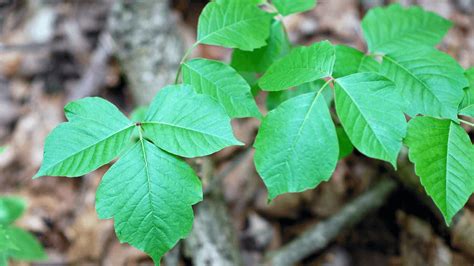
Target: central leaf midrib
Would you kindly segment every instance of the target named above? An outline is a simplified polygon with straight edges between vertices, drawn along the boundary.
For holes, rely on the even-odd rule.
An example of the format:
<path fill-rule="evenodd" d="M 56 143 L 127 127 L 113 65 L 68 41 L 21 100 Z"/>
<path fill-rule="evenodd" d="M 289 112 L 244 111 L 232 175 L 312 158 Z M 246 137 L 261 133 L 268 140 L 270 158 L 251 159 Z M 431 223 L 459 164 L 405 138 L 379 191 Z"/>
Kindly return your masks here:
<path fill-rule="evenodd" d="M 212 80 L 200 72 L 196 69 L 192 68 L 188 63 L 183 64 L 191 71 L 195 73 L 203 79 L 208 82 L 212 84 L 215 90 L 218 91 L 222 92 L 226 97 L 231 98 L 236 98 L 228 93 L 224 88 L 225 87 L 220 87 L 216 85 L 217 81 Z M 215 98 L 221 98 L 216 95 Z M 247 92 L 247 88 L 245 92 L 247 93 Z M 248 90 L 249 94 L 250 92 L 250 90 Z"/>
<path fill-rule="evenodd" d="M 315 94 L 310 106 L 307 111 L 303 120 L 299 128 L 295 138 L 291 145 L 289 148 L 290 152 L 291 150 L 291 154 L 295 154 L 295 147 L 301 136 L 301 132 L 305 126 L 306 122 L 308 121 L 308 117 L 312 111 L 321 93 L 317 92 L 314 92 Z M 287 153 L 285 160 L 286 165 L 287 163 L 291 158 L 289 153 Z M 290 180 L 289 178 L 285 181 L 287 181 L 287 189 L 289 189 L 290 185 Z M 289 166 L 288 168 L 291 174 L 291 169 Z"/>
<path fill-rule="evenodd" d="M 390 61 L 399 67 L 404 71 L 410 76 L 414 78 L 417 82 L 421 83 L 424 88 L 428 91 L 429 91 L 432 96 L 437 100 L 439 104 L 444 104 L 430 88 L 425 82 L 420 79 L 408 69 L 389 56 L 384 56 L 383 58 L 388 60 Z"/>
<path fill-rule="evenodd" d="M 159 225 L 156 225 L 155 222 L 157 220 L 156 213 L 151 196 L 152 194 L 151 179 L 149 171 L 148 162 L 145 145 L 145 141 L 141 136 L 140 140 L 141 148 L 144 160 L 144 165 L 147 181 L 147 185 L 148 191 L 147 196 L 148 200 L 151 210 L 151 212 L 153 216 L 153 223 L 154 227 L 159 227 Z"/>
<path fill-rule="evenodd" d="M 283 69 L 279 68 L 278 71 L 273 71 L 276 72 L 285 72 L 289 70 L 303 70 L 314 71 L 321 72 L 323 74 L 328 74 L 329 72 L 330 71 L 326 71 L 322 68 L 316 67 L 317 68 L 305 67 L 294 67 L 293 66 Z M 319 78 L 314 78 L 317 79 Z M 307 74 L 306 72 L 305 74 Z"/>
<path fill-rule="evenodd" d="M 202 131 L 186 127 L 168 123 L 156 121 L 145 121 L 147 122 L 142 122 L 143 125 L 152 125 L 154 124 L 159 125 L 163 125 L 172 127 L 177 128 L 182 130 L 186 130 L 198 133 L 216 138 L 218 138 L 227 141 L 232 141 L 230 140 L 217 135 L 212 134 Z"/>
<path fill-rule="evenodd" d="M 445 152 L 446 157 L 446 161 L 445 178 L 444 182 L 445 198 L 444 204 L 445 206 L 445 211 L 447 215 L 449 215 L 448 208 L 448 201 L 449 203 L 448 196 L 448 172 L 450 148 L 450 141 L 453 125 L 452 127 L 452 122 L 450 122 L 447 136 L 446 145 L 446 154 Z"/>
<path fill-rule="evenodd" d="M 381 141 L 368 121 L 368 120 L 365 115 L 361 110 L 361 109 L 357 103 L 345 87 L 341 83 L 336 80 L 336 81 L 340 86 L 341 88 L 345 93 L 351 100 L 351 101 L 356 107 L 359 112 L 363 118 L 368 127 L 377 140 L 380 145 L 381 145 L 383 149 L 390 158 L 390 153 L 386 148 L 383 142 Z"/>

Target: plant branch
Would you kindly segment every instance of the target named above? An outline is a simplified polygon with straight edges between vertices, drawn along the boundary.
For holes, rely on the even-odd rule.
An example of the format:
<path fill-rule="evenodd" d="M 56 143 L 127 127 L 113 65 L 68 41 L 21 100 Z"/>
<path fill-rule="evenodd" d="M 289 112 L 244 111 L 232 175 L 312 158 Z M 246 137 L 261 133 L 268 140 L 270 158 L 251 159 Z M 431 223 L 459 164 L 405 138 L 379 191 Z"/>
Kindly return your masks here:
<path fill-rule="evenodd" d="M 383 178 L 380 182 L 368 191 L 345 206 L 340 212 L 328 219 L 319 223 L 305 231 L 297 238 L 277 251 L 268 254 L 267 259 L 273 266 L 284 265 L 292 265 L 300 261 L 306 257 L 323 249 L 340 234 L 343 230 L 355 225 L 361 221 L 366 215 L 382 206 L 388 197 L 397 187 L 397 183 L 393 180 L 389 178 Z"/>
<path fill-rule="evenodd" d="M 470 126 L 473 127 L 474 127 L 474 123 L 472 123 L 468 121 L 461 119 L 459 119 L 460 122 Z"/>
<path fill-rule="evenodd" d="M 175 84 L 178 84 L 180 75 L 182 70 L 182 66 L 188 58 L 196 46 L 197 47 L 199 44 L 199 42 L 195 42 L 185 53 L 179 64 L 177 72 L 175 79 Z"/>

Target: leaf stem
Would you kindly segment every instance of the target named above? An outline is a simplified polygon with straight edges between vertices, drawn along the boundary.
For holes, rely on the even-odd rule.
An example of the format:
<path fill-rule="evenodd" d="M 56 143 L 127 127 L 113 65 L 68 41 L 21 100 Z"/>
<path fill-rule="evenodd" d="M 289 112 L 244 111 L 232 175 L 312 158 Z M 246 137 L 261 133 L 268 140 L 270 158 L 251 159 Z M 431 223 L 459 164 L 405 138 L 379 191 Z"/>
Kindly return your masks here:
<path fill-rule="evenodd" d="M 474 127 L 474 123 L 472 123 L 468 121 L 461 119 L 459 119 L 460 122 L 470 126 L 473 127 Z"/>
<path fill-rule="evenodd" d="M 317 92 L 313 100 L 314 101 L 316 101 L 323 91 L 334 79 L 332 77 L 327 81 L 323 84 L 323 85 Z"/>
<path fill-rule="evenodd" d="M 141 125 L 143 124 L 141 123 L 137 123 L 136 126 L 137 127 L 139 132 L 138 131 L 139 135 L 140 141 L 143 141 L 143 135 L 142 130 L 143 130 Z"/>
<path fill-rule="evenodd" d="M 385 55 L 386 54 L 378 53 L 368 53 L 367 56 L 372 57 L 384 57 Z"/>
<path fill-rule="evenodd" d="M 276 6 L 275 8 L 272 4 L 267 1 L 265 1 L 262 5 L 267 8 L 268 8 L 269 11 L 273 13 L 278 13 L 276 14 L 281 15 L 276 8 Z"/>
<path fill-rule="evenodd" d="M 182 70 L 182 66 L 191 54 L 195 47 L 197 47 L 200 43 L 197 41 L 186 51 L 179 64 L 179 65 L 175 79 L 175 84 L 178 84 L 179 78 Z"/>
<path fill-rule="evenodd" d="M 324 83 L 322 87 L 321 87 L 317 93 L 317 95 L 318 97 L 320 93 L 321 94 L 324 89 L 335 79 L 331 78 L 329 80 Z"/>

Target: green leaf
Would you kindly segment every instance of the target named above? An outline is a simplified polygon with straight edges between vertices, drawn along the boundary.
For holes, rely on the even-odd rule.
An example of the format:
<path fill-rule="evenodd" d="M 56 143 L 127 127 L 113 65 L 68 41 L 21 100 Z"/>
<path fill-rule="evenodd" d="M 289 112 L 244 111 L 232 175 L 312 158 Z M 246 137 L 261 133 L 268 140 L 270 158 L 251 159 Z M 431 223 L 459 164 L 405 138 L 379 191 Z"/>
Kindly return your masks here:
<path fill-rule="evenodd" d="M 197 93 L 208 95 L 222 105 L 230 117 L 256 117 L 260 118 L 261 114 L 251 93 L 251 89 L 246 80 L 242 77 L 231 67 L 221 62 L 207 59 L 194 59 L 183 63 L 183 79 L 184 83 L 190 84 Z"/>
<path fill-rule="evenodd" d="M 7 253 L 3 252 L 0 252 L 0 266 L 8 266 L 8 260 Z"/>
<path fill-rule="evenodd" d="M 425 11 L 422 8 L 415 6 L 408 8 L 404 8 L 397 3 L 385 8 L 382 7 L 371 9 L 364 18 L 362 22 L 362 29 L 370 52 L 391 53 L 397 51 L 422 47 L 433 47 L 441 41 L 443 37 L 452 26 L 452 22 L 441 17 L 434 13 Z"/>
<path fill-rule="evenodd" d="M 19 247 L 15 246 L 11 238 L 10 233 L 8 230 L 8 228 L 1 224 L 0 225 L 0 254 L 6 254 L 13 250 L 17 250 L 18 248 Z"/>
<path fill-rule="evenodd" d="M 120 111 L 116 106 L 109 102 L 101 98 L 97 97 L 88 97 L 71 102 L 64 107 L 65 114 L 68 121 L 89 121 L 98 123 L 117 124 L 124 126 L 130 125 L 130 120 L 124 115 Z"/>
<path fill-rule="evenodd" d="M 448 226 L 451 222 L 453 217 L 465 204 L 470 196 L 474 191 L 474 181 L 473 177 L 474 169 L 474 149 L 468 135 L 461 126 L 449 120 L 441 120 L 429 117 L 416 117 L 409 122 L 408 133 L 405 142 L 409 149 L 409 158 L 415 165 L 415 171 L 421 178 L 421 182 L 427 193 L 433 200 L 442 213 Z"/>
<path fill-rule="evenodd" d="M 298 96 L 284 102 L 264 118 L 255 142 L 255 165 L 269 192 L 269 199 L 273 199 L 278 195 L 289 192 L 300 192 L 315 187 L 320 183 L 329 179 L 337 164 L 339 147 L 335 127 L 332 121 L 326 102 L 320 93 L 313 92 Z"/>
<path fill-rule="evenodd" d="M 42 246 L 34 236 L 28 232 L 13 226 L 7 227 L 7 229 L 13 244 L 18 248 L 9 252 L 8 251 L 8 256 L 15 260 L 30 261 L 36 261 L 43 260 L 47 258 L 46 254 Z"/>
<path fill-rule="evenodd" d="M 275 6 L 281 15 L 286 16 L 291 14 L 298 13 L 306 11 L 313 9 L 316 5 L 317 4 L 317 0 L 272 0 L 273 5 Z"/>
<path fill-rule="evenodd" d="M 135 123 L 140 123 L 145 120 L 148 110 L 148 106 L 140 106 L 136 108 L 135 108 L 129 116 L 130 116 L 130 120 L 134 122 Z M 131 137 L 132 141 L 130 143 L 127 147 L 128 147 L 131 145 L 140 138 L 140 134 L 139 130 L 134 130 Z"/>
<path fill-rule="evenodd" d="M 291 49 L 291 45 L 288 39 L 282 21 L 276 20 L 271 24 L 270 35 L 267 41 L 267 45 L 263 47 L 250 52 L 251 51 L 234 50 L 232 55 L 231 66 L 240 71 L 263 73 L 277 60 L 286 55 Z"/>
<path fill-rule="evenodd" d="M 197 43 L 222 46 L 229 48 L 237 48 L 243 50 L 250 51 L 267 45 L 265 40 L 269 37 L 270 26 L 272 15 L 267 13 L 260 9 L 255 5 L 250 5 L 245 1 L 221 1 L 219 2 L 212 2 L 208 3 L 200 15 L 198 24 Z"/>
<path fill-rule="evenodd" d="M 145 120 L 148 109 L 148 106 L 140 106 L 136 108 L 135 108 L 130 115 L 130 120 L 134 122 L 140 122 Z"/>
<path fill-rule="evenodd" d="M 380 64 L 375 60 L 371 57 L 366 55 L 360 51 L 354 48 L 348 46 L 342 45 L 336 45 L 335 47 L 336 59 L 334 67 L 333 76 L 334 78 L 338 78 L 346 76 L 357 73 L 366 72 L 379 72 L 380 68 Z"/>
<path fill-rule="evenodd" d="M 381 74 L 394 81 L 400 94 L 409 105 L 405 110 L 411 117 L 420 114 L 444 118 L 457 119 L 458 108 L 463 97 L 463 88 L 467 87 L 468 83 L 464 75 L 464 71 L 460 65 L 450 56 L 434 49 L 425 49 L 421 50 L 408 50 L 401 52 L 390 54 L 384 57 L 381 69 Z"/>
<path fill-rule="evenodd" d="M 265 3 L 267 1 L 265 0 L 215 0 L 216 2 L 221 4 L 232 1 L 239 1 L 247 4 L 260 5 Z"/>
<path fill-rule="evenodd" d="M 74 177 L 81 176 L 94 170 L 114 159 L 123 149 L 127 144 L 134 129 L 134 124 L 130 121 L 110 103 L 100 98 L 86 98 L 69 104 L 65 108 L 65 112 L 69 122 L 61 124 L 50 133 L 46 140 L 43 164 L 34 178 L 48 175 L 53 176 L 61 176 Z"/>
<path fill-rule="evenodd" d="M 4 153 L 6 149 L 6 147 L 0 147 L 0 154 Z"/>
<path fill-rule="evenodd" d="M 321 79 L 318 80 L 302 84 L 293 89 L 283 90 L 285 91 L 280 91 L 268 92 L 267 101 L 266 100 L 267 109 L 270 111 L 274 109 L 283 102 L 294 97 L 311 92 L 315 92 L 322 88 L 325 83 L 325 81 Z M 328 103 L 329 106 L 333 98 L 333 94 L 331 90 L 323 90 L 322 94 Z"/>
<path fill-rule="evenodd" d="M 0 224 L 2 224 L 6 225 L 12 223 L 16 220 L 21 217 L 21 216 L 24 212 L 26 208 L 26 203 L 23 199 L 16 197 L 1 197 L 0 200 Z"/>
<path fill-rule="evenodd" d="M 256 73 L 251 72 L 239 71 L 239 75 L 243 77 L 251 88 L 251 92 L 253 97 L 256 97 L 260 91 L 260 89 L 258 85 L 258 78 Z"/>
<path fill-rule="evenodd" d="M 110 169 L 103 178 L 96 195 L 96 208 L 100 219 L 107 219 L 114 218 L 116 235 L 121 242 L 126 242 L 150 255 L 157 265 L 164 254 L 176 244 L 178 240 L 187 236 L 192 228 L 193 216 L 192 205 L 202 200 L 202 191 L 200 181 L 189 165 L 174 156 L 163 151 L 151 143 L 142 139 L 120 158 Z"/>
<path fill-rule="evenodd" d="M 323 41 L 308 47 L 301 47 L 293 49 L 290 53 L 273 64 L 259 81 L 259 85 L 263 90 L 272 91 L 277 91 L 286 89 L 291 87 L 296 86 L 322 78 L 331 76 L 333 69 L 335 58 L 335 50 L 329 41 Z"/>
<path fill-rule="evenodd" d="M 471 116 L 469 117 L 474 117 L 474 104 L 473 104 L 471 105 L 470 105 L 464 108 L 460 111 L 460 115 Z"/>
<path fill-rule="evenodd" d="M 344 127 L 336 126 L 336 131 L 338 139 L 339 147 L 339 160 L 340 160 L 350 155 L 353 151 L 354 147 L 347 134 L 343 128 Z"/>
<path fill-rule="evenodd" d="M 190 85 L 176 85 L 165 87 L 157 94 L 150 107 L 145 121 L 142 126 L 144 130 L 145 136 L 152 140 L 157 146 L 171 153 L 185 157 L 195 157 L 208 155 L 231 145 L 242 145 L 233 135 L 230 120 L 230 119 L 221 105 L 208 96 L 194 92 Z"/>
<path fill-rule="evenodd" d="M 405 136 L 406 132 L 406 120 L 399 102 L 394 83 L 378 74 L 372 73 L 360 73 L 341 78 L 336 80 L 335 93 L 336 110 L 342 124 L 351 141 L 358 150 L 367 156 L 387 161 L 396 168 L 398 154 L 402 146 L 402 140 Z"/>
<path fill-rule="evenodd" d="M 465 72 L 465 75 L 469 82 L 469 86 L 468 87 L 464 89 L 464 97 L 462 102 L 460 106 L 460 109 L 459 114 L 467 116 L 474 117 L 474 67 L 469 69 Z"/>

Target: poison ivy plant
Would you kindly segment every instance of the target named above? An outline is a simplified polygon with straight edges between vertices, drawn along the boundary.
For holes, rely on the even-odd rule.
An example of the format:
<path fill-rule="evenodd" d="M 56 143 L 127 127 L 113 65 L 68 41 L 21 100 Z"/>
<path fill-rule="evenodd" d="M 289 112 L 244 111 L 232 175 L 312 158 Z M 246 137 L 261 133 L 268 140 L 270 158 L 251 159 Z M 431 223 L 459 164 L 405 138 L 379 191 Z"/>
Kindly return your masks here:
<path fill-rule="evenodd" d="M 471 95 L 472 89 L 467 80 L 472 78 L 472 72 L 467 71 L 465 76 L 464 71 L 454 59 L 434 48 L 451 26 L 451 22 L 433 13 L 425 11 L 418 7 L 405 8 L 396 4 L 385 8 L 376 8 L 368 13 L 362 24 L 369 48 L 368 53 L 342 45 L 331 47 L 331 43 L 317 43 L 307 47 L 297 48 L 271 65 L 260 80 L 259 85 L 264 90 L 270 91 L 267 102 L 269 109 L 275 108 L 264 118 L 256 140 L 255 164 L 269 190 L 270 200 L 281 193 L 300 191 L 310 188 L 327 179 L 333 165 L 326 168 L 312 161 L 321 159 L 328 163 L 333 162 L 339 153 L 341 158 L 351 151 L 352 145 L 366 156 L 390 162 L 396 169 L 398 156 L 407 133 L 407 120 L 417 115 L 424 115 L 447 119 L 460 130 L 459 121 L 467 125 L 474 126 L 471 122 L 459 119 L 458 114 L 469 115 L 472 106 Z M 332 117 L 343 125 L 336 137 L 329 133 L 325 135 L 317 134 L 317 124 L 328 120 L 325 114 L 311 119 L 312 109 L 299 110 L 309 105 L 303 103 L 304 96 L 293 97 L 298 93 L 300 84 L 325 77 L 328 85 L 333 83 L 337 116 Z M 441 210 L 448 224 L 453 216 L 464 204 L 466 199 L 474 190 L 469 184 L 473 171 L 461 173 L 459 185 L 466 185 L 465 191 L 453 190 L 449 197 L 442 194 L 434 194 L 427 190 L 436 202 L 445 201 L 453 206 L 449 212 Z M 338 139 L 342 149 L 333 144 L 329 153 L 323 153 L 325 160 L 317 156 L 318 148 L 325 147 Z M 462 144 L 465 149 L 472 149 L 468 140 Z M 422 169 L 430 162 L 426 161 L 424 165 L 417 167 Z M 317 46 L 326 48 L 315 52 Z M 471 155 L 467 152 L 462 155 L 466 158 Z M 417 170 L 423 179 L 423 170 Z"/>
<path fill-rule="evenodd" d="M 368 47 L 368 52 L 342 45 L 333 46 L 328 40 L 294 48 L 288 38 L 282 16 L 310 10 L 317 1 L 257 0 L 215 0 L 207 4 L 199 18 L 196 43 L 184 55 L 176 76 L 176 84 L 161 89 L 148 108 L 140 108 L 128 118 L 109 102 L 100 98 L 87 98 L 70 103 L 64 108 L 68 122 L 59 125 L 47 138 L 43 163 L 35 178 L 45 175 L 79 177 L 117 159 L 103 178 L 96 194 L 97 213 L 101 219 L 115 219 L 115 230 L 118 238 L 149 254 L 158 265 L 163 255 L 190 232 L 193 220 L 192 206 L 203 198 L 200 180 L 181 157 L 191 158 L 209 155 L 229 146 L 242 144 L 232 133 L 231 118 L 255 117 L 262 118 L 254 97 L 266 102 L 268 113 L 264 116 L 254 144 L 256 168 L 268 189 L 270 199 L 289 192 L 298 192 L 313 188 L 330 178 L 338 162 L 356 149 L 366 156 L 388 162 L 396 168 L 399 153 L 404 142 L 409 147 L 409 154 L 423 185 L 449 223 L 474 191 L 472 173 L 474 149 L 467 133 L 459 123 L 474 127 L 473 123 L 458 116 L 473 116 L 474 69 L 465 71 L 453 58 L 435 48 L 452 25 L 450 21 L 418 7 L 405 8 L 398 4 L 371 10 L 363 20 L 362 26 Z M 191 50 L 201 44 L 216 45 L 233 49 L 231 64 L 202 58 L 188 60 Z M 182 72 L 183 84 L 178 83 Z"/>
<path fill-rule="evenodd" d="M 8 266 L 8 260 L 27 261 L 40 261 L 47 258 L 42 246 L 41 245 L 32 234 L 12 224 L 25 213 L 26 205 L 25 201 L 20 198 L 14 197 L 0 197 L 0 266 Z"/>
<path fill-rule="evenodd" d="M 229 118 L 221 105 L 207 95 L 197 94 L 190 85 L 176 85 L 163 88 L 154 99 L 142 121 L 132 122 L 110 103 L 100 98 L 86 98 L 68 104 L 65 108 L 66 116 L 69 121 L 59 126 L 47 137 L 43 164 L 35 178 L 46 175 L 56 175 L 72 177 L 80 176 L 101 166 L 120 156 L 119 160 L 106 173 L 97 191 L 96 200 L 97 213 L 101 219 L 115 218 L 115 231 L 120 241 L 128 243 L 148 253 L 158 264 L 163 254 L 189 233 L 193 218 L 191 206 L 202 199 L 202 191 L 200 182 L 190 166 L 176 156 L 193 157 L 206 155 L 217 151 L 227 146 L 241 144 L 233 135 Z M 133 132 L 137 132 L 138 139 L 131 138 Z"/>

